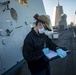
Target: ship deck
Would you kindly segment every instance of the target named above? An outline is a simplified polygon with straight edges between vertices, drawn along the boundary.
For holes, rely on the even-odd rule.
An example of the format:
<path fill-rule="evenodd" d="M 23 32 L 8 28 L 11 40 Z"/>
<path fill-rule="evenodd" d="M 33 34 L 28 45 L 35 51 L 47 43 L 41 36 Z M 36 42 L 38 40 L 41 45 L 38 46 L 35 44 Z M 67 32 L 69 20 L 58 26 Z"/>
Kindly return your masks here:
<path fill-rule="evenodd" d="M 67 48 L 71 50 L 71 53 L 66 56 L 68 57 L 62 58 L 64 59 L 59 58 L 52 61 L 50 61 L 50 65 L 51 69 L 50 68 L 51 75 L 76 75 L 76 36 L 75 38 L 73 32 L 75 31 L 72 29 L 68 29 L 70 30 L 65 30 L 61 32 L 60 33 L 59 38 L 57 40 L 53 40 L 55 43 L 59 45 Z M 17 71 L 14 75 L 31 75 L 27 65 L 27 63 L 24 63 L 26 64 L 22 64 L 24 65 L 18 70 Z"/>

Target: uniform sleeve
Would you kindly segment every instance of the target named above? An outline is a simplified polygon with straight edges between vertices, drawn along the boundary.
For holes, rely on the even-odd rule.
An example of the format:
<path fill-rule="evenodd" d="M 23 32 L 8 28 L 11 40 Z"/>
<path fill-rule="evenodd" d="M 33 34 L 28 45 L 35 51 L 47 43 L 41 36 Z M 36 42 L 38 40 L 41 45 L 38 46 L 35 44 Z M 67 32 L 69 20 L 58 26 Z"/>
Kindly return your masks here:
<path fill-rule="evenodd" d="M 38 60 L 42 54 L 43 54 L 41 50 L 40 51 L 38 50 L 39 51 L 34 51 L 34 47 L 33 42 L 32 40 L 28 38 L 27 40 L 27 37 L 24 41 L 23 48 L 23 56 L 26 61 L 29 61 Z M 41 55 L 40 56 L 40 54 L 41 54 Z"/>
<path fill-rule="evenodd" d="M 52 41 L 49 37 L 47 37 L 48 39 L 48 45 L 49 49 L 56 51 L 56 48 L 59 47 L 59 46 Z"/>

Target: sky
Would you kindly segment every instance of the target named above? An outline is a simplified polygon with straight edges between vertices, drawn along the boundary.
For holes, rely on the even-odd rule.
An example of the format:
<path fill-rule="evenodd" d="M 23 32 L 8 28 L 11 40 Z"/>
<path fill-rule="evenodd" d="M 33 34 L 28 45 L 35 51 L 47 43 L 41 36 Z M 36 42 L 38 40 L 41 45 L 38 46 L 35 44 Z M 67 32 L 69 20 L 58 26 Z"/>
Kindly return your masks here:
<path fill-rule="evenodd" d="M 75 22 L 76 24 L 76 17 L 75 13 L 76 9 L 76 0 L 59 0 L 59 5 L 62 6 L 63 6 L 63 10 L 64 12 L 67 16 L 67 23 L 70 24 L 70 22 Z M 58 4 L 58 0 L 43 0 L 44 5 L 46 13 L 46 14 L 50 16 L 51 22 L 53 26 L 54 24 L 54 9 Z"/>

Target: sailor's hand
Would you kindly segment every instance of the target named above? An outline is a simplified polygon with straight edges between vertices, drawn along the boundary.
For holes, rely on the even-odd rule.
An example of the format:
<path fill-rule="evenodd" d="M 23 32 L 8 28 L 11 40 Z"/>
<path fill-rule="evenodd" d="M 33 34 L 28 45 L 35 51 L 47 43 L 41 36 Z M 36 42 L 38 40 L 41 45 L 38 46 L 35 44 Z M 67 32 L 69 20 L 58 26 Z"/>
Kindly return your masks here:
<path fill-rule="evenodd" d="M 60 48 L 56 50 L 57 54 L 62 58 L 66 57 L 67 54 L 65 50 L 64 52 L 64 50 Z"/>
<path fill-rule="evenodd" d="M 50 53 L 48 52 L 50 51 L 49 48 L 43 48 L 42 50 L 44 54 Z"/>

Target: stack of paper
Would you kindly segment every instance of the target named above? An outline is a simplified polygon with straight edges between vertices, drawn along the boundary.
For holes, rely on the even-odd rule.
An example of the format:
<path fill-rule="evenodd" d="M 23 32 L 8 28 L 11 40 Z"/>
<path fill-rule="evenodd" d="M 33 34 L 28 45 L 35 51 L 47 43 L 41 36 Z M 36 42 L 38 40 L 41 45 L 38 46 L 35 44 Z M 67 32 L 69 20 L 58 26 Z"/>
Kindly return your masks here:
<path fill-rule="evenodd" d="M 49 58 L 47 59 L 52 60 L 59 57 L 57 53 L 55 51 L 51 50 L 50 49 L 49 53 L 45 54 L 46 58 Z M 70 53 L 70 50 L 65 51 L 68 53 Z"/>

